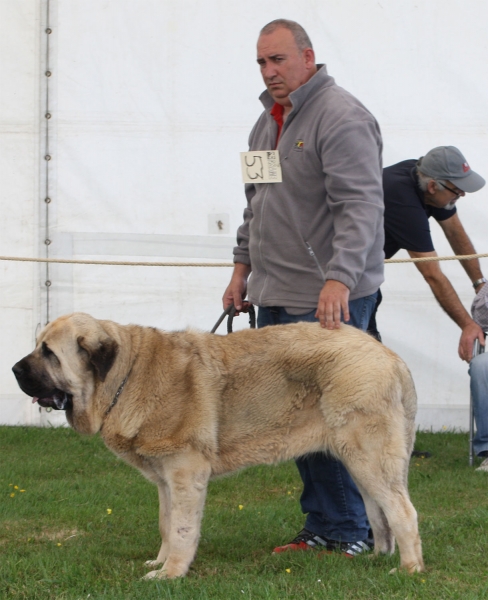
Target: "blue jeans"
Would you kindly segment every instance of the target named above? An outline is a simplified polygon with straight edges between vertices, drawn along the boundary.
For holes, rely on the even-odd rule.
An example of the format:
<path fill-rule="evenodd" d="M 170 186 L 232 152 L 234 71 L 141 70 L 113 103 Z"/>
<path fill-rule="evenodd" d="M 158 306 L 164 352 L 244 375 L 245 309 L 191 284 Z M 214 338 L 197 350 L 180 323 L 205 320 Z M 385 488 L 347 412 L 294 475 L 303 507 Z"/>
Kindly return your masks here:
<path fill-rule="evenodd" d="M 363 500 L 354 482 L 341 462 L 323 453 L 317 453 L 297 459 L 296 463 L 302 479 L 304 488 L 300 501 L 302 512 L 307 515 L 304 527 L 318 535 L 333 540 L 349 542 L 365 540 L 369 533 L 369 525 Z M 257 322 L 259 328 L 270 325 L 294 323 L 301 321 L 316 322 L 315 310 L 302 315 L 289 315 L 283 307 L 259 307 Z M 363 330 L 367 328 L 371 314 L 375 306 L 377 293 L 349 302 L 350 318 L 348 324 Z"/>
<path fill-rule="evenodd" d="M 473 442 L 473 448 L 476 455 L 483 451 L 488 451 L 488 351 L 474 357 L 471 362 L 469 367 L 470 381 L 470 385 L 473 402 L 473 409 L 476 426 L 476 433 Z"/>

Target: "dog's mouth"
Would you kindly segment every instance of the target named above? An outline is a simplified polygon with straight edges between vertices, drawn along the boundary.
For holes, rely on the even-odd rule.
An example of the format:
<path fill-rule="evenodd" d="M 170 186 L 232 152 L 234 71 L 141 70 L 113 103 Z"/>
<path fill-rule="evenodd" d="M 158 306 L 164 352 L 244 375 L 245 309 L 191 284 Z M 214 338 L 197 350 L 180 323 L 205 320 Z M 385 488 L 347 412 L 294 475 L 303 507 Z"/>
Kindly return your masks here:
<path fill-rule="evenodd" d="M 52 394 L 41 398 L 37 397 L 33 397 L 32 403 L 38 403 L 41 407 L 46 408 L 50 408 L 56 410 L 67 410 L 73 408 L 73 396 L 59 389 L 55 389 Z"/>

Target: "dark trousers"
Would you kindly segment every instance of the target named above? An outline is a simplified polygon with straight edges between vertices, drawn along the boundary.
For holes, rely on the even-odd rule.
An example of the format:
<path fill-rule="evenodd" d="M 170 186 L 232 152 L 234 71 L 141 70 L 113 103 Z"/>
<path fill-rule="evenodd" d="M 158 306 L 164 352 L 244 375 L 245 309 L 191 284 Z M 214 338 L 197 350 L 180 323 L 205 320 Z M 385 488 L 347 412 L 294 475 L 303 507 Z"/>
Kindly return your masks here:
<path fill-rule="evenodd" d="M 379 288 L 377 294 L 377 299 L 376 304 L 371 315 L 367 328 L 367 332 L 380 342 L 382 342 L 381 335 L 377 328 L 376 317 L 377 311 L 382 301 L 382 294 Z"/>

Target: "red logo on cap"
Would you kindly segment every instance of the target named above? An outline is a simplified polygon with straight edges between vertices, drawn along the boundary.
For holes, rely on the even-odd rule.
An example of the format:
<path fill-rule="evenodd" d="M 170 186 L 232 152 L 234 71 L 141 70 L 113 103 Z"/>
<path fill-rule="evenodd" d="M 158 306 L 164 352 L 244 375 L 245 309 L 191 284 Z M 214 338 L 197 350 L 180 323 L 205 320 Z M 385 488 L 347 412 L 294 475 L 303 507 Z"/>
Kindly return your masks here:
<path fill-rule="evenodd" d="M 466 162 L 464 162 L 462 166 L 463 168 L 463 172 L 465 173 L 469 171 L 470 169 L 470 167 L 468 163 Z"/>

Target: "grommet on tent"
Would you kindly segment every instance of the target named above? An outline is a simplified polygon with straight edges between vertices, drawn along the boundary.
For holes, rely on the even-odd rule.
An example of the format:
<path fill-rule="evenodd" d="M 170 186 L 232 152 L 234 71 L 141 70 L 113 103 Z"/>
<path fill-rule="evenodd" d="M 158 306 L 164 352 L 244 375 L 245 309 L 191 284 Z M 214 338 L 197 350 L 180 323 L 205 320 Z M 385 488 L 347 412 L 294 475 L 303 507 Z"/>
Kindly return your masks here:
<path fill-rule="evenodd" d="M 50 287 L 51 285 L 51 281 L 49 280 L 48 279 L 45 283 L 46 288 L 47 287 Z"/>
<path fill-rule="evenodd" d="M 45 116 L 46 119 L 50 119 L 51 117 L 51 115 L 48 111 L 45 115 Z"/>
<path fill-rule="evenodd" d="M 43 242 L 47 245 L 49 245 L 53 242 L 49 239 L 45 239 L 45 242 Z"/>
<path fill-rule="evenodd" d="M 50 197 L 46 197 L 44 201 L 45 201 L 46 205 L 47 204 L 51 203 L 51 199 Z"/>
<path fill-rule="evenodd" d="M 51 34 L 52 33 L 52 29 L 48 28 L 47 27 L 45 31 L 47 34 Z"/>
<path fill-rule="evenodd" d="M 44 157 L 46 161 L 50 161 L 51 160 L 51 156 L 49 155 L 45 155 L 45 157 Z"/>
<path fill-rule="evenodd" d="M 52 74 L 52 72 L 50 71 L 46 71 L 45 73 L 46 77 L 50 77 Z"/>

